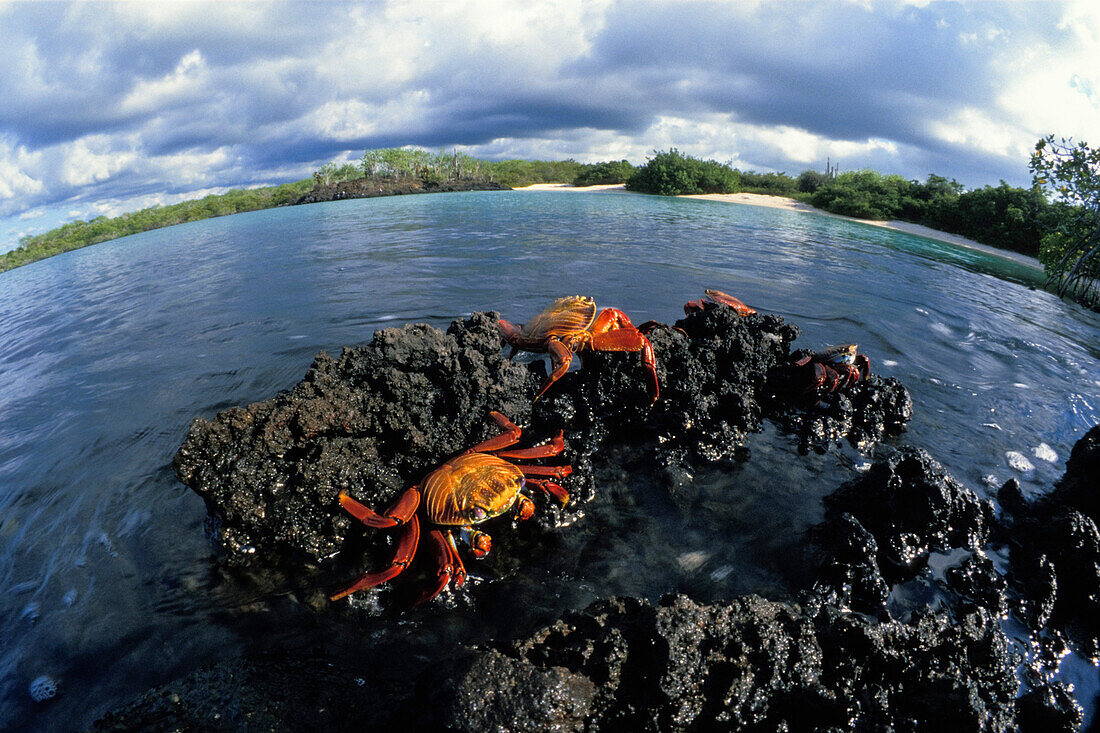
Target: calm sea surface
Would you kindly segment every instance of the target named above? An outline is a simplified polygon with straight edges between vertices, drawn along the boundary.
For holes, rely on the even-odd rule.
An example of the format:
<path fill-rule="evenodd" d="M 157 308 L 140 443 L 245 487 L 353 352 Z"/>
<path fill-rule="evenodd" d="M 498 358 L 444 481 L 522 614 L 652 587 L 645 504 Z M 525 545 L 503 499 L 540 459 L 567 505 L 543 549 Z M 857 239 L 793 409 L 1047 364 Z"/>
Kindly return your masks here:
<path fill-rule="evenodd" d="M 1014 475 L 1029 493 L 1044 491 L 1060 476 L 1073 443 L 1100 418 L 1100 316 L 1037 289 L 1042 273 L 997 257 L 846 221 L 756 207 L 631 195 L 487 192 L 355 200 L 249 213 L 153 231 L 69 253 L 0 274 L 0 729 L 79 730 L 147 688 L 229 656 L 269 649 L 355 648 L 357 638 L 388 633 L 431 645 L 522 633 L 604 595 L 684 592 L 704 602 L 756 591 L 778 599 L 791 590 L 789 558 L 801 532 L 823 516 L 820 499 L 870 461 L 846 446 L 823 455 L 799 456 L 791 439 L 772 427 L 750 439 L 751 460 L 732 469 L 700 469 L 691 488 L 671 497 L 639 476 L 609 478 L 584 518 L 554 537 L 554 552 L 520 561 L 503 578 L 474 584 L 468 596 L 401 616 L 366 615 L 354 622 L 300 604 L 310 581 L 284 576 L 242 577 L 219 570 L 204 530 L 205 505 L 175 479 L 169 464 L 193 417 L 268 398 L 299 381 L 317 352 L 367 342 L 379 328 L 423 321 L 442 328 L 472 311 L 493 310 L 521 322 L 559 295 L 580 293 L 627 312 L 636 321 L 677 319 L 683 303 L 714 287 L 800 324 L 807 349 L 856 341 L 880 375 L 897 377 L 912 391 L 917 413 L 901 441 L 926 448 L 966 485 L 985 496 Z M 35 703 L 28 688 L 42 675 L 57 683 L 56 697 Z M 1095 691 L 1097 670 L 1079 663 L 1070 679 Z"/>

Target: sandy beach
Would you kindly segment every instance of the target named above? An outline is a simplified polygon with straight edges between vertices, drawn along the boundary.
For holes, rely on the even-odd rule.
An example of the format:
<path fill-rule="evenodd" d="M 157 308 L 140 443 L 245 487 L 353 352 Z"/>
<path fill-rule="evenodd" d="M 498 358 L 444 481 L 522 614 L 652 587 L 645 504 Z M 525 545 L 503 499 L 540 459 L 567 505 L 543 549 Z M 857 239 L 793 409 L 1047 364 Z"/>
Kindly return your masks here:
<path fill-rule="evenodd" d="M 749 193 L 705 194 L 686 195 L 681 197 L 775 208 L 836 218 L 897 231 L 983 252 L 1010 260 L 1042 271 L 1042 265 L 1037 259 L 1013 251 L 995 248 L 958 235 L 940 231 L 924 226 L 899 220 L 883 221 L 872 221 L 843 216 L 824 211 L 791 198 Z M 585 193 L 629 193 L 622 184 L 600 185 L 584 187 L 577 187 L 563 183 L 553 184 L 540 184 L 514 189 L 533 191 L 555 191 Z"/>

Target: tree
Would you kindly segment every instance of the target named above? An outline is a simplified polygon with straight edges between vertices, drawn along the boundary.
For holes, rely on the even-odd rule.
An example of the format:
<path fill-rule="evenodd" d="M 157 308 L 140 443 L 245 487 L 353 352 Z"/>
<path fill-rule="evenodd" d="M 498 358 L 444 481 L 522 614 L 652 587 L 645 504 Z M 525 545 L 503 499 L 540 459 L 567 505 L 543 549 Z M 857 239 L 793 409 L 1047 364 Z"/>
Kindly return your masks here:
<path fill-rule="evenodd" d="M 739 174 L 732 169 L 714 160 L 705 161 L 680 153 L 675 147 L 666 152 L 656 152 L 645 165 L 636 169 L 626 182 L 626 188 L 630 190 L 663 195 L 672 195 L 710 193 L 735 193 L 741 191 Z"/>
<path fill-rule="evenodd" d="M 614 184 L 624 183 L 634 172 L 634 167 L 626 159 L 616 161 L 608 161 L 585 165 L 572 181 L 574 186 L 582 186 Z"/>
<path fill-rule="evenodd" d="M 1094 308 L 1100 306 L 1100 198 L 1100 149 L 1094 150 L 1085 142 L 1075 143 L 1065 137 L 1056 143 L 1052 134 L 1038 141 L 1029 165 L 1034 184 L 1050 193 L 1055 202 L 1056 215 L 1040 246 L 1040 256 L 1051 282 L 1058 280 L 1058 295 L 1068 294 Z"/>

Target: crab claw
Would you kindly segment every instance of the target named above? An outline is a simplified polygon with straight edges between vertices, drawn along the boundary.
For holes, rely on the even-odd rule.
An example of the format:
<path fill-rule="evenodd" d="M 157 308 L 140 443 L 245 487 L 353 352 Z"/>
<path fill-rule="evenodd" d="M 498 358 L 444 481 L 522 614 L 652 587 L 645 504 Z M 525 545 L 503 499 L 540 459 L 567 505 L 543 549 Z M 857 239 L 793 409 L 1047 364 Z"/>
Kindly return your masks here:
<path fill-rule="evenodd" d="M 446 536 L 439 530 L 432 530 L 429 534 L 437 567 L 437 584 L 419 594 L 413 605 L 420 605 L 438 596 L 451 581 L 453 576 L 456 578 L 456 585 L 462 585 L 457 579 L 455 563 L 457 556 L 453 549 L 451 540 L 448 532 Z M 465 573 L 463 568 L 461 577 L 464 582 Z M 458 567 L 461 568 L 461 561 L 458 559 Z"/>
<path fill-rule="evenodd" d="M 855 366 L 858 370 L 862 380 L 866 380 L 870 376 L 871 370 L 871 366 L 869 358 L 865 355 L 859 353 L 855 358 Z"/>
<path fill-rule="evenodd" d="M 346 492 L 341 491 L 338 497 L 340 505 L 351 515 L 367 526 L 380 529 L 390 528 L 406 524 L 413 516 L 420 500 L 420 493 L 415 487 L 409 489 L 401 495 L 395 503 L 382 514 L 377 513 L 349 496 Z"/>
<path fill-rule="evenodd" d="M 527 482 L 540 488 L 542 491 L 555 497 L 563 506 L 568 503 L 570 497 L 567 491 L 553 480 L 534 478 L 528 475 L 524 477 Z M 569 468 L 571 472 L 571 467 L 562 467 Z"/>
<path fill-rule="evenodd" d="M 513 343 L 522 336 L 522 329 L 514 324 L 504 319 L 498 319 L 498 330 L 503 342 L 509 344 Z"/>
<path fill-rule="evenodd" d="M 520 521 L 525 521 L 529 519 L 534 515 L 535 509 L 534 503 L 530 499 L 521 495 L 517 497 L 517 509 L 516 518 Z"/>
<path fill-rule="evenodd" d="M 471 553 L 477 558 L 483 558 L 491 551 L 491 537 L 487 533 L 476 530 L 471 530 L 468 534 L 467 539 L 471 548 Z"/>
<path fill-rule="evenodd" d="M 419 538 L 419 523 L 414 514 L 409 522 L 405 524 L 398 542 L 398 546 L 390 567 L 382 571 L 362 575 L 350 586 L 330 596 L 331 601 L 339 600 L 357 591 L 376 586 L 394 578 L 406 569 L 415 555 Z"/>

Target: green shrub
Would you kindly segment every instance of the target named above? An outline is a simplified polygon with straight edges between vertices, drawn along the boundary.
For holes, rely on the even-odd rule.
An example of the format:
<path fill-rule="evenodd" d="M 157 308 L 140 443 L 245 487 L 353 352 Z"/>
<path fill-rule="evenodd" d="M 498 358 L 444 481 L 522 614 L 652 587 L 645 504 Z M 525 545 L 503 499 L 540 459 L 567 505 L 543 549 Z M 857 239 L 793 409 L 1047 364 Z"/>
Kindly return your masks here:
<path fill-rule="evenodd" d="M 789 196 L 799 191 L 797 180 L 782 172 L 772 173 L 761 173 L 737 170 L 742 191 L 775 196 Z"/>
<path fill-rule="evenodd" d="M 734 193 L 741 190 L 738 173 L 729 167 L 712 160 L 705 161 L 681 154 L 677 149 L 673 148 L 666 152 L 658 152 L 643 166 L 637 168 L 627 181 L 625 186 L 629 190 L 664 195 L 673 195 L 707 193 Z"/>
<path fill-rule="evenodd" d="M 584 166 L 572 159 L 561 161 L 553 161 L 507 160 L 495 162 L 482 162 L 482 171 L 494 181 L 510 187 L 519 187 L 541 183 L 569 183 L 574 181 Z"/>
<path fill-rule="evenodd" d="M 827 174 L 817 171 L 807 170 L 800 174 L 797 180 L 797 189 L 799 192 L 812 194 L 831 179 Z"/>
<path fill-rule="evenodd" d="M 858 171 L 843 172 L 817 190 L 810 201 L 814 206 L 838 214 L 864 219 L 883 220 L 896 218 L 901 209 L 902 192 L 907 191 L 909 182 L 899 176 L 885 176 L 873 170 L 866 169 Z"/>
<path fill-rule="evenodd" d="M 636 168 L 625 159 L 618 161 L 610 161 L 584 165 L 581 171 L 572 181 L 574 186 L 604 185 L 625 183 L 634 172 Z"/>
<path fill-rule="evenodd" d="M 220 195 L 210 195 L 198 200 L 186 201 L 167 206 L 156 206 L 110 218 L 102 216 L 87 222 L 78 220 L 41 234 L 23 237 L 18 248 L 0 255 L 0 272 L 57 254 L 148 230 L 212 217 L 285 205 L 294 202 L 314 186 L 313 178 L 276 186 L 251 189 L 234 189 Z"/>

